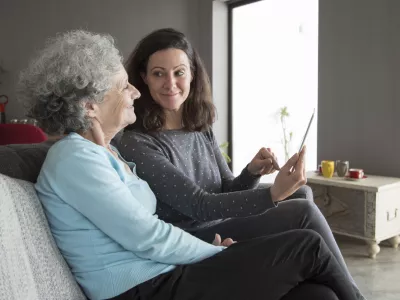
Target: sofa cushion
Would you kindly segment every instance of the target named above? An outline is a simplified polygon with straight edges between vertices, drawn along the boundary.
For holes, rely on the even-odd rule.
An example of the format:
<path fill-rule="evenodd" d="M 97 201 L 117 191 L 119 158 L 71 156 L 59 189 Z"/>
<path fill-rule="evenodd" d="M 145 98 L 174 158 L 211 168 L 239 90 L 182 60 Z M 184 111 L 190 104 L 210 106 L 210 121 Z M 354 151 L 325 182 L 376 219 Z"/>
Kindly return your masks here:
<path fill-rule="evenodd" d="M 31 182 L 36 182 L 49 148 L 55 143 L 57 139 L 53 139 L 42 143 L 34 144 L 17 144 L 2 146 L 0 146 L 0 173 L 11 177 Z M 123 131 L 120 131 L 111 142 L 116 148 L 122 135 Z"/>
<path fill-rule="evenodd" d="M 59 251 L 54 241 L 41 205 L 32 183 L 11 178 L 0 174 L 0 299 L 29 299 L 33 300 L 56 299 L 86 299 L 72 275 L 68 266 Z"/>
<path fill-rule="evenodd" d="M 0 146 L 0 173 L 11 177 L 32 182 L 36 182 L 39 173 L 49 148 L 55 143 L 52 140 L 37 144 L 19 144 L 3 146 Z"/>

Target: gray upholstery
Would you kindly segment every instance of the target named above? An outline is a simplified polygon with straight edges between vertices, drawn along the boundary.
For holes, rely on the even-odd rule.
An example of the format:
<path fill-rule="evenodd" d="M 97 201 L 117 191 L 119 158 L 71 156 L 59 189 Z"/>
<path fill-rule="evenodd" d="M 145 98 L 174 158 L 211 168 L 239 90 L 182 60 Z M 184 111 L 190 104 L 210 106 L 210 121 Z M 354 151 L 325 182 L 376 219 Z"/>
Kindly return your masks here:
<path fill-rule="evenodd" d="M 0 292 L 0 299 L 30 299 L 34 300 L 55 299 L 86 299 L 72 275 L 68 266 L 57 248 L 50 231 L 43 210 L 32 183 L 26 181 L 14 179 L 4 175 L 0 174 Z"/>
<path fill-rule="evenodd" d="M 39 172 L 49 149 L 54 142 L 49 141 L 44 143 L 34 144 L 18 144 L 14 145 L 0 146 L 0 173 L 15 178 L 25 180 L 31 182 L 36 182 Z"/>
<path fill-rule="evenodd" d="M 25 180 L 31 182 L 36 182 L 38 176 L 48 150 L 56 142 L 52 141 L 48 141 L 37 144 L 19 144 L 3 146 L 0 146 L 0 173 L 15 178 Z M 120 131 L 111 142 L 116 147 L 122 135 L 123 131 Z"/>
<path fill-rule="evenodd" d="M 21 144 L 0 146 L 0 300 L 74 300 L 87 299 L 76 282 L 67 264 L 60 253 L 51 234 L 43 209 L 35 191 L 34 186 L 49 148 L 54 144 L 53 140 L 38 144 Z M 121 132 L 115 139 L 113 143 L 120 137 Z"/>
<path fill-rule="evenodd" d="M 69 268 L 59 251 L 51 234 L 43 209 L 35 191 L 34 186 L 48 150 L 54 142 L 45 142 L 40 144 L 0 146 L 0 300 L 17 300 L 21 299 L 38 300 L 56 299 L 75 300 L 86 299 L 71 273 Z"/>

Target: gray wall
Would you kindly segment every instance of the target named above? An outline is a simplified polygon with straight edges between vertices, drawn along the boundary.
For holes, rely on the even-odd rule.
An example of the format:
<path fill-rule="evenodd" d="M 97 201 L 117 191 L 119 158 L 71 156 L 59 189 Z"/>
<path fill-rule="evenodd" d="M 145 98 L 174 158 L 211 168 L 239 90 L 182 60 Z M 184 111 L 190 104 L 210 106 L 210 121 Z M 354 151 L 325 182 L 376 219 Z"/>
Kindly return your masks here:
<path fill-rule="evenodd" d="M 24 111 L 20 103 L 16 100 L 14 90 L 19 71 L 27 65 L 35 50 L 41 48 L 46 38 L 60 32 L 78 28 L 108 33 L 115 37 L 118 46 L 126 58 L 141 37 L 153 30 L 163 27 L 173 27 L 184 32 L 198 50 L 212 79 L 213 33 L 213 0 L 76 0 L 64 1 L 42 0 L 38 1 L 22 0 L 0 0 L 0 61 L 9 72 L 0 79 L 3 83 L 0 87 L 0 94 L 7 94 L 10 98 L 10 102 L 7 108 L 7 119 L 24 117 Z M 222 85 L 220 80 L 215 85 L 219 87 L 217 94 L 214 100 L 218 110 L 218 119 L 214 127 L 215 135 L 220 142 L 227 140 L 227 109 L 226 84 Z M 219 31 L 221 36 L 226 30 L 226 23 Z M 221 13 L 226 12 L 222 4 L 218 8 Z M 219 79 L 223 75 L 227 82 L 226 74 L 219 74 Z M 219 56 L 226 58 L 226 51 Z M 221 22 L 218 17 L 216 22 Z"/>
<path fill-rule="evenodd" d="M 366 173 L 400 177 L 400 98 L 400 1 L 394 0 L 322 0 L 320 4 L 319 53 L 319 89 L 318 160 L 326 159 L 331 160 L 342 159 L 349 160 L 352 167 L 364 168 Z"/>
<path fill-rule="evenodd" d="M 15 98 L 14 90 L 16 79 L 20 70 L 25 67 L 35 50 L 42 47 L 46 38 L 60 32 L 78 28 L 108 33 L 115 37 L 118 46 L 126 58 L 141 37 L 153 30 L 163 27 L 173 27 L 186 33 L 195 46 L 199 46 L 199 38 L 201 13 L 198 13 L 201 0 L 117 0 L 113 1 L 105 0 L 74 0 L 64 1 L 42 0 L 38 1 L 24 0 L 0 0 L 0 59 L 9 72 L 0 86 L 0 94 L 6 94 L 10 96 L 10 102 L 7 108 L 7 118 L 22 117 L 24 112 Z"/>
<path fill-rule="evenodd" d="M 400 160 L 397 155 L 400 151 L 400 98 L 400 0 L 322 0 L 320 4 L 319 55 L 319 90 L 318 159 L 348 159 L 353 167 L 363 168 L 369 173 L 400 177 Z M 113 35 L 124 55 L 128 54 L 143 35 L 154 29 L 166 26 L 174 27 L 185 32 L 199 50 L 212 79 L 215 100 L 219 117 L 215 127 L 217 139 L 221 142 L 227 140 L 227 106 L 226 83 L 226 51 L 222 42 L 226 31 L 225 4 L 215 3 L 211 0 L 133 0 L 101 1 L 89 0 L 58 1 L 0 0 L 0 58 L 10 72 L 0 88 L 0 93 L 7 93 L 11 98 L 11 104 L 7 107 L 8 117 L 20 117 L 24 114 L 14 97 L 14 82 L 19 70 L 24 67 L 35 49 L 42 46 L 45 38 L 61 31 L 77 28 L 107 32 Z"/>

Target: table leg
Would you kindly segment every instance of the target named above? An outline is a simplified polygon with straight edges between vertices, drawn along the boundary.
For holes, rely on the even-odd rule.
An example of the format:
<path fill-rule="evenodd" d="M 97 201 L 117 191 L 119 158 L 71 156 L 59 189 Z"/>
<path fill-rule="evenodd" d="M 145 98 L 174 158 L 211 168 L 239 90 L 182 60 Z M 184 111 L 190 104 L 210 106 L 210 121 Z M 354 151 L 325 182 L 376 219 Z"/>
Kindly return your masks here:
<path fill-rule="evenodd" d="M 368 253 L 370 258 L 375 259 L 377 254 L 381 251 L 380 250 L 379 241 L 373 241 L 369 240 L 371 241 L 367 241 L 368 247 Z"/>
<path fill-rule="evenodd" d="M 390 237 L 389 242 L 393 248 L 398 248 L 398 246 L 400 243 L 400 236 L 395 236 L 391 238 Z"/>

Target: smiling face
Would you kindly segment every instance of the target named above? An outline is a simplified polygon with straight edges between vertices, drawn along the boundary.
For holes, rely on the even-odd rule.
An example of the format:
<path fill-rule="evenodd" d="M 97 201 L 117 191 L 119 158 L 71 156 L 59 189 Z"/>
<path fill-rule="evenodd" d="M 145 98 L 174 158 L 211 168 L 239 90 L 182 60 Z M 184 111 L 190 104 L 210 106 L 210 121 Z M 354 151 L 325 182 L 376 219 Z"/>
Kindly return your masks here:
<path fill-rule="evenodd" d="M 94 103 L 90 104 L 89 116 L 97 119 L 98 120 L 104 132 L 117 132 L 130 124 L 135 123 L 136 117 L 133 106 L 134 100 L 140 97 L 139 91 L 132 85 L 128 81 L 128 77 L 126 71 L 121 64 L 121 70 L 112 78 L 112 88 L 105 93 L 104 100 L 100 103 Z"/>
<path fill-rule="evenodd" d="M 158 51 L 151 55 L 147 65 L 146 74 L 142 74 L 143 80 L 147 84 L 150 93 L 155 102 L 159 104 L 164 110 L 171 111 L 178 111 L 186 100 L 190 92 L 190 85 L 192 78 L 189 59 L 185 52 L 179 49 L 172 48 L 169 49 Z"/>

